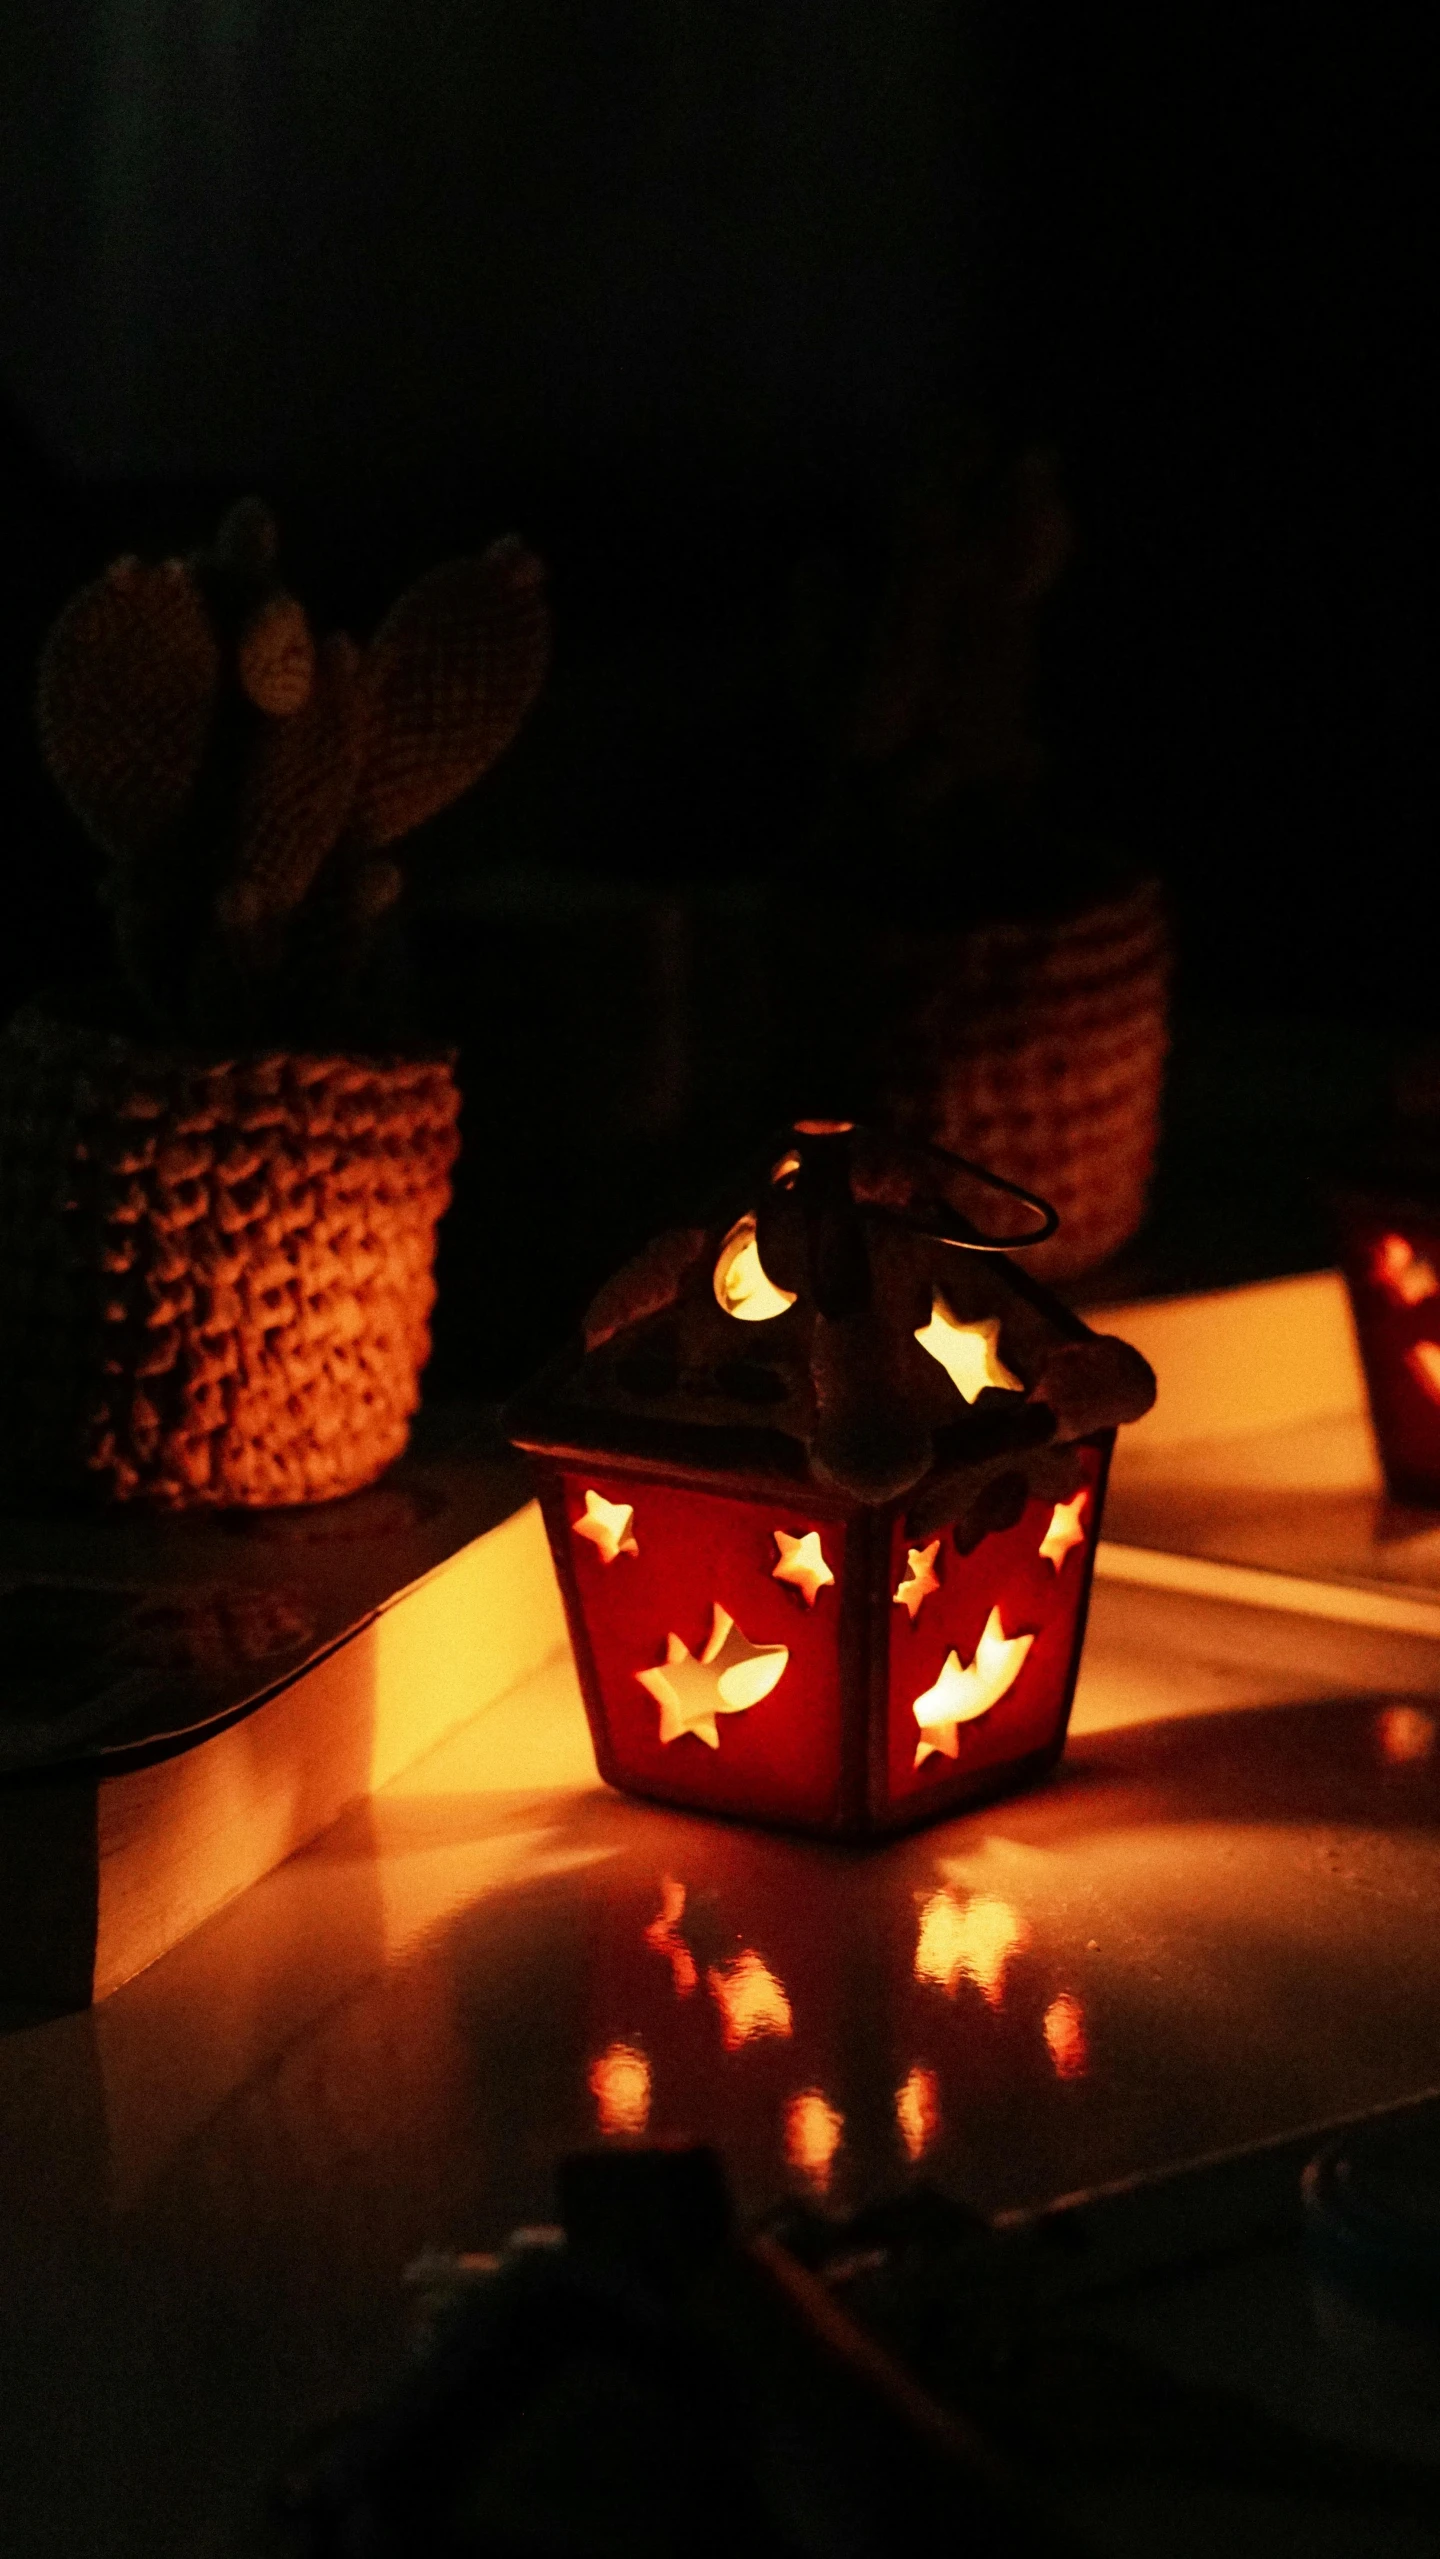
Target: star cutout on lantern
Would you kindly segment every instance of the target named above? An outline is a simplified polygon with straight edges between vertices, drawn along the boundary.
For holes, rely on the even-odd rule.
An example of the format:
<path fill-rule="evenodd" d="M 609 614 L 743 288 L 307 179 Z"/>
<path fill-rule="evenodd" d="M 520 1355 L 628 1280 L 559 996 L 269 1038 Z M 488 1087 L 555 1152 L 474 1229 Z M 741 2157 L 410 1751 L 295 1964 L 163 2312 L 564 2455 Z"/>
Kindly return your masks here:
<path fill-rule="evenodd" d="M 590 1541 L 595 1547 L 603 1564 L 610 1565 L 621 1554 L 639 1556 L 638 1544 L 633 1534 L 633 1505 L 608 1502 L 594 1490 L 586 1490 L 584 1515 L 572 1522 L 575 1535 Z"/>
<path fill-rule="evenodd" d="M 820 1589 L 833 1585 L 835 1577 L 823 1555 L 819 1532 L 814 1530 L 797 1538 L 778 1528 L 772 1532 L 780 1559 L 773 1569 L 772 1578 L 792 1586 L 800 1592 L 808 1606 L 813 1607 Z"/>
<path fill-rule="evenodd" d="M 992 1387 L 1024 1393 L 1023 1382 L 1005 1364 L 997 1351 L 1001 1320 L 997 1317 L 967 1324 L 955 1316 L 938 1290 L 932 1299 L 932 1315 L 928 1324 L 915 1330 L 914 1337 L 921 1347 L 944 1368 L 964 1400 L 972 1404 L 985 1388 Z"/>
<path fill-rule="evenodd" d="M 1063 1568 L 1066 1556 L 1073 1548 L 1084 1545 L 1085 1533 L 1081 1520 L 1088 1497 L 1087 1489 L 1083 1488 L 1067 1503 L 1056 1503 L 1049 1525 L 1038 1549 L 1039 1556 L 1050 1562 L 1058 1574 Z"/>
<path fill-rule="evenodd" d="M 933 1568 L 942 1542 L 938 1537 L 922 1550 L 907 1549 L 907 1574 L 899 1583 L 893 1595 L 894 1604 L 903 1605 L 913 1622 L 926 1598 L 939 1591 L 941 1586 Z"/>
<path fill-rule="evenodd" d="M 789 1659 L 788 1646 L 751 1644 L 720 1604 L 713 1603 L 713 1624 L 710 1636 L 698 1660 L 672 1631 L 668 1637 L 665 1665 L 634 1674 L 660 1706 L 660 1741 L 665 1745 L 689 1733 L 716 1750 L 719 1745 L 717 1715 L 746 1711 L 769 1694 L 783 1674 Z"/>
<path fill-rule="evenodd" d="M 956 1650 L 951 1650 L 934 1685 L 914 1700 L 912 1711 L 921 1733 L 913 1764 L 918 1768 L 932 1753 L 958 1757 L 958 1725 L 985 1715 L 1009 1691 L 1035 1639 L 1032 1633 L 1006 1638 L 997 1605 L 991 1611 L 971 1665 L 962 1668 Z"/>

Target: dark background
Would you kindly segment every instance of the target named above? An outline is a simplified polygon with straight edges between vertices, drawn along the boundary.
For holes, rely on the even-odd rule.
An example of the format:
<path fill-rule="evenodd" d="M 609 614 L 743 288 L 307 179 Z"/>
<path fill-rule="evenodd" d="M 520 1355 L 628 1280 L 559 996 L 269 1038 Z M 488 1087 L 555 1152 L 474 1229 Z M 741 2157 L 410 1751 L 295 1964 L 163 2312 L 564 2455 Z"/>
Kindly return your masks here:
<path fill-rule="evenodd" d="M 1376 1099 L 1392 1047 L 1435 1022 L 1432 296 L 1422 184 L 1429 107 L 1418 32 L 1399 11 L 1051 10 L 993 0 L 837 0 L 813 9 L 700 0 L 310 0 L 112 0 L 79 13 L 13 0 L 0 47 L 3 614 L 0 618 L 0 762 L 9 896 L 0 972 L 7 1001 L 94 945 L 90 857 L 48 790 L 29 736 L 29 687 L 40 634 L 67 589 L 119 548 L 184 549 L 233 495 L 259 484 L 281 511 L 293 579 L 318 616 L 365 628 L 407 574 L 517 523 L 551 563 L 559 645 L 548 696 L 504 767 L 414 848 L 412 922 L 426 1008 L 466 1049 L 470 1166 L 446 1253 L 470 1273 L 497 1218 L 543 1269 L 534 1330 L 646 1219 L 676 1147 L 719 1148 L 767 1107 L 766 1030 L 786 1001 L 762 967 L 766 899 L 825 897 L 807 866 L 805 784 L 783 683 L 785 603 L 795 563 L 820 544 L 871 539 L 927 421 L 953 403 L 1058 445 L 1081 541 L 1045 631 L 1043 714 L 1061 813 L 1166 877 L 1177 927 L 1179 1033 L 1160 1206 L 1215 1277 L 1314 1258 L 1325 1248 L 1301 1181 Z"/>

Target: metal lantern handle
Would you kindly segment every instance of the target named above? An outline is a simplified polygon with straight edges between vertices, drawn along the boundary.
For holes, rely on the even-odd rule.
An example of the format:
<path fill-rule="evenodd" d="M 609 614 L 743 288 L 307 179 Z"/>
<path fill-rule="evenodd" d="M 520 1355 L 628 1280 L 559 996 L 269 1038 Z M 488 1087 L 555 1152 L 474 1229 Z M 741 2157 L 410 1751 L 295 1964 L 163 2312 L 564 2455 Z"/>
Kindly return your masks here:
<path fill-rule="evenodd" d="M 981 1236 L 957 1209 L 948 1222 L 867 1200 L 854 1202 L 861 1215 L 883 1219 L 929 1239 L 962 1249 L 992 1253 L 1020 1251 L 1044 1242 L 1056 1233 L 1061 1220 L 1055 1206 L 1027 1189 L 931 1141 L 909 1138 L 900 1141 L 908 1150 L 928 1156 L 971 1177 L 988 1188 L 1025 1204 L 1039 1216 L 1039 1226 L 1023 1234 L 997 1237 Z M 880 1133 L 863 1129 L 854 1122 L 809 1120 L 791 1123 L 796 1138 L 852 1138 Z"/>
<path fill-rule="evenodd" d="M 949 1225 L 905 1211 L 882 1211 L 917 1234 L 964 1249 L 986 1252 L 1012 1252 L 1043 1243 L 1055 1234 L 1060 1224 L 1059 1212 L 1052 1204 L 1022 1186 L 929 1141 L 909 1141 L 927 1155 L 964 1172 L 984 1185 L 1037 1211 L 1041 1221 L 1039 1227 L 1024 1234 L 996 1238 L 979 1236 L 972 1228 L 962 1234 Z M 960 1225 L 968 1228 L 968 1223 L 958 1211 L 952 1213 Z"/>

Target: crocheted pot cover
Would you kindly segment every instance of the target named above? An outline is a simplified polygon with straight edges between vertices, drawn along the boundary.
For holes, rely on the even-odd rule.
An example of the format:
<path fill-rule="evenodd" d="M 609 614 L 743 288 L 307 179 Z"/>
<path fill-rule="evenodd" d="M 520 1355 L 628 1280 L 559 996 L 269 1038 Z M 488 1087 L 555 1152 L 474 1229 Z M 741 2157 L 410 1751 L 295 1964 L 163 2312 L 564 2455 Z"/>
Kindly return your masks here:
<path fill-rule="evenodd" d="M 370 1483 L 404 1448 L 428 1349 L 436 1225 L 448 1201 L 460 1098 L 446 1060 L 272 1054 L 212 1062 L 143 1049 L 121 1037 L 71 1025 L 31 1006 L 0 1043 L 0 1467 L 12 1484 L 91 1485 L 110 1498 L 172 1505 L 280 1505 L 324 1500 Z"/>
<path fill-rule="evenodd" d="M 885 950 L 886 1016 L 894 1025 L 883 1067 L 884 1106 L 895 1125 L 976 1160 L 1051 1201 L 1060 1213 L 1060 1232 L 1026 1257 L 1027 1267 L 1053 1281 L 1095 1268 L 1134 1234 L 1142 1221 L 1156 1147 L 1168 1032 L 1169 947 L 1159 890 L 1147 881 L 1127 895 L 1060 918 L 988 925 L 958 936 L 892 941 Z"/>

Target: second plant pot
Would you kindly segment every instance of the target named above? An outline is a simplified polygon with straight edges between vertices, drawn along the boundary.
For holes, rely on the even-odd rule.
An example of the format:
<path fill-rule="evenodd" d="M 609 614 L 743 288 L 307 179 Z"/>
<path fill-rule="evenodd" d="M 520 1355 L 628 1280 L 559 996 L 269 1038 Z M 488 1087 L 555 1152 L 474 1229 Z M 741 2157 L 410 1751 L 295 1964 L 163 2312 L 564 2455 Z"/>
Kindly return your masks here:
<path fill-rule="evenodd" d="M 1049 1280 L 1075 1279 L 1110 1258 L 1141 1226 L 1157 1148 L 1168 1034 L 1169 938 L 1158 884 L 1144 879 L 1124 891 L 1051 913 L 932 932 L 890 929 L 878 940 L 872 965 L 878 1023 L 875 1074 L 880 1106 L 894 1126 L 973 1159 L 1051 1201 L 1060 1213 L 1059 1232 L 1027 1258 Z"/>

